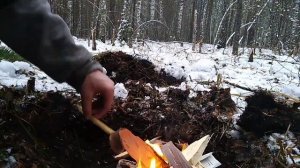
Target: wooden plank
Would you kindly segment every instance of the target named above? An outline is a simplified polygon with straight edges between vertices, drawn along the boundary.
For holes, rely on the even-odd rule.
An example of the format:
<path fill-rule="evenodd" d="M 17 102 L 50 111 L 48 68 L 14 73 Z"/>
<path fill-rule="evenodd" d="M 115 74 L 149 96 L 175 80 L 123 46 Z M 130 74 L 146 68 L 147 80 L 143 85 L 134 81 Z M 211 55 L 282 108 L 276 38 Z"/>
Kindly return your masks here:
<path fill-rule="evenodd" d="M 192 167 L 189 163 L 185 158 L 182 153 L 172 142 L 168 142 L 168 143 L 162 146 L 162 151 L 164 155 L 165 155 L 169 162 L 169 166 L 170 165 L 174 168 L 192 168 Z"/>

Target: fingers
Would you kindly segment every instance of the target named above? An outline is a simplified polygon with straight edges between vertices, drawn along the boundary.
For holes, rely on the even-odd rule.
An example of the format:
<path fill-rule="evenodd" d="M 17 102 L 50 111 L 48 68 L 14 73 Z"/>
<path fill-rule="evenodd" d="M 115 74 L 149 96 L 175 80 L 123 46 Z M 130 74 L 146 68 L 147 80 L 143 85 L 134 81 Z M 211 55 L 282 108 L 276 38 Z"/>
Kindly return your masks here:
<path fill-rule="evenodd" d="M 81 94 L 82 98 L 82 105 L 83 111 L 85 116 L 88 117 L 88 116 L 92 115 L 92 102 L 94 95 L 92 91 L 90 90 L 86 90 L 85 92 Z"/>
<path fill-rule="evenodd" d="M 108 88 L 108 89 L 103 90 L 100 94 L 101 94 L 101 99 L 102 97 L 100 104 L 101 102 L 101 106 L 97 106 L 97 104 L 94 109 L 93 107 L 93 116 L 95 116 L 97 118 L 103 118 L 111 109 L 113 102 L 114 95 L 113 93 L 113 89 Z"/>
<path fill-rule="evenodd" d="M 82 98 L 82 104 L 84 113 L 87 117 L 91 115 L 92 115 L 97 118 L 101 118 L 105 116 L 110 110 L 113 103 L 114 95 L 114 84 L 112 80 L 100 71 L 97 71 L 90 73 L 86 78 L 83 84 L 81 92 Z M 96 95 L 100 95 L 100 100 L 95 101 L 95 106 L 93 106 L 93 99 Z"/>

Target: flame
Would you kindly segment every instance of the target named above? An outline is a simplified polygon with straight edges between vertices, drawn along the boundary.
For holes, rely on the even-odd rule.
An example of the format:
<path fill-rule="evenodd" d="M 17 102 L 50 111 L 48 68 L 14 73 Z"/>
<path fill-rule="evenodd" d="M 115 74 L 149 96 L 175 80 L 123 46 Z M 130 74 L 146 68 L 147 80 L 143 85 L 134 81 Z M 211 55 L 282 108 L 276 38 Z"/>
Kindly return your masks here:
<path fill-rule="evenodd" d="M 146 168 L 157 168 L 156 166 L 156 162 L 155 158 L 152 158 L 150 162 L 150 166 Z M 139 159 L 138 163 L 137 168 L 144 168 L 146 167 L 143 167 L 141 162 Z"/>
<path fill-rule="evenodd" d="M 158 155 L 161 157 L 164 157 L 164 155 L 161 149 L 159 144 L 153 144 L 148 140 L 146 140 L 145 143 L 149 145 L 156 153 Z"/>
<path fill-rule="evenodd" d="M 156 162 L 155 158 L 152 158 L 150 163 L 150 167 L 148 168 L 156 168 Z"/>
<path fill-rule="evenodd" d="M 143 168 L 141 162 L 141 160 L 139 160 L 138 163 L 137 168 Z"/>

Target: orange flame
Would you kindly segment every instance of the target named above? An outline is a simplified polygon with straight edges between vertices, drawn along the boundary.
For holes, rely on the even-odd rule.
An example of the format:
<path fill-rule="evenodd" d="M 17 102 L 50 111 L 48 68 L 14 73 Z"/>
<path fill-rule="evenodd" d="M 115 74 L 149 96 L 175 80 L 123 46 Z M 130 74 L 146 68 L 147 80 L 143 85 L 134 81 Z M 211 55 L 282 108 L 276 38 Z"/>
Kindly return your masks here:
<path fill-rule="evenodd" d="M 155 158 L 152 158 L 150 162 L 150 163 L 149 167 L 146 168 L 156 168 L 157 168 L 156 163 L 156 162 Z M 144 168 L 146 167 L 143 167 L 141 161 L 139 160 L 137 167 L 138 168 Z"/>
<path fill-rule="evenodd" d="M 156 168 L 156 162 L 155 158 L 152 158 L 151 160 L 150 167 L 148 168 Z"/>
<path fill-rule="evenodd" d="M 139 160 L 138 163 L 137 168 L 143 168 L 141 162 L 141 160 Z"/>

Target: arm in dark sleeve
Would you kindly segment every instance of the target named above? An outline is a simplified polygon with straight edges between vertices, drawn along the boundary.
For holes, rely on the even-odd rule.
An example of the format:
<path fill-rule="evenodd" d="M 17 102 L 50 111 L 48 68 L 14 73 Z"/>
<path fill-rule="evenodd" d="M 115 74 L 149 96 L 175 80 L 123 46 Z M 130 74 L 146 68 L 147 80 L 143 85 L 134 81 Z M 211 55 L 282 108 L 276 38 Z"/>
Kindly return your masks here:
<path fill-rule="evenodd" d="M 0 8 L 0 39 L 12 49 L 47 73 L 52 78 L 59 82 L 66 82 L 79 91 L 86 75 L 94 70 L 98 70 L 102 71 L 102 68 L 100 64 L 93 61 L 89 52 L 83 47 L 76 45 L 65 22 L 58 16 L 51 13 L 49 4 L 47 0 L 17 0 L 4 7 Z"/>

